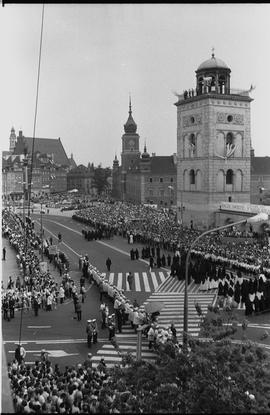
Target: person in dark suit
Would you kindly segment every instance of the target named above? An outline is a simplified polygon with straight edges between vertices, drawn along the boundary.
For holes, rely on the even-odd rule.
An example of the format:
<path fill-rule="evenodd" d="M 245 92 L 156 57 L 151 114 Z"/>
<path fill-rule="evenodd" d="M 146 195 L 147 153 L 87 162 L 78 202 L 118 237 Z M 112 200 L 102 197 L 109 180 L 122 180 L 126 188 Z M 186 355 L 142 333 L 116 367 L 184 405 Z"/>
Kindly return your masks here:
<path fill-rule="evenodd" d="M 112 262 L 110 258 L 108 257 L 106 261 L 106 266 L 109 273 L 110 271 L 110 270 Z"/>

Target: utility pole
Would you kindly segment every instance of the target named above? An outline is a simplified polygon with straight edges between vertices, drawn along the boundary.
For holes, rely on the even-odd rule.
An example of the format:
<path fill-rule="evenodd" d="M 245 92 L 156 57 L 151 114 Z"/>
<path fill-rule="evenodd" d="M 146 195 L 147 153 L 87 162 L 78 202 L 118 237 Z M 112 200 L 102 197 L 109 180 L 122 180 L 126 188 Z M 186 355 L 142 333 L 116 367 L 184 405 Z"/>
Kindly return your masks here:
<path fill-rule="evenodd" d="M 43 253 L 43 224 L 42 217 L 43 213 L 42 208 L 43 204 L 42 206 L 42 201 L 41 204 L 40 216 L 41 230 L 41 258 L 43 263 L 44 258 Z"/>

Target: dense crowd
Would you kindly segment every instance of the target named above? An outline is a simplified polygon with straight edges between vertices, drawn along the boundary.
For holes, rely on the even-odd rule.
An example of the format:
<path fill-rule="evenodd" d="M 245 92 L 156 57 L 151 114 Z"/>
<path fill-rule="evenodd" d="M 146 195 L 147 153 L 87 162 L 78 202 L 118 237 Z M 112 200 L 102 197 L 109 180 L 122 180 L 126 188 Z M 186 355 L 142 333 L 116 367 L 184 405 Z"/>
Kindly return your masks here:
<path fill-rule="evenodd" d="M 102 358 L 97 368 L 92 368 L 91 355 L 84 363 L 61 370 L 57 364 L 53 367 L 49 359 L 43 356 L 32 365 L 26 365 L 23 358 L 16 358 L 7 366 L 11 384 L 16 413 L 119 413 L 122 406 L 120 393 L 114 389 L 110 370 Z M 73 297 L 75 312 L 79 293 L 83 296 L 82 283 L 79 292 L 74 281 L 69 278 L 66 257 L 50 254 L 51 240 L 42 242 L 34 230 L 30 220 L 25 226 L 18 216 L 4 210 L 3 215 L 2 232 L 17 252 L 17 260 L 23 279 L 18 278 L 14 282 L 10 276 L 6 289 L 2 286 L 3 319 L 13 318 L 16 306 L 34 310 L 36 316 L 40 308 L 49 311 L 68 297 Z M 244 302 L 246 306 L 246 315 L 270 308 L 270 280 L 265 276 L 269 274 L 270 265 L 268 248 L 263 240 L 253 238 L 252 242 L 246 241 L 230 246 L 222 244 L 220 240 L 225 233 L 207 237 L 193 249 L 190 265 L 190 275 L 203 291 L 218 287 L 218 294 L 230 304 Z M 89 226 L 83 235 L 88 240 L 88 231 L 93 232 L 89 240 L 95 239 L 95 232 L 101 232 L 99 237 L 110 237 L 120 235 L 128 239 L 129 243 L 140 242 L 148 246 L 141 252 L 144 258 L 159 257 L 160 248 L 174 252 L 173 256 L 166 259 L 173 275 L 184 276 L 185 256 L 190 245 L 201 232 L 192 228 L 181 228 L 165 210 L 157 210 L 150 207 L 136 206 L 120 203 L 101 203 L 78 212 L 75 218 Z M 136 333 L 140 325 L 149 343 L 149 349 L 161 351 L 168 344 L 172 344 L 175 350 L 181 351 L 181 346 L 177 340 L 177 333 L 173 321 L 166 327 L 160 327 L 158 318 L 159 312 L 152 312 L 135 301 L 133 303 L 124 295 L 124 291 L 111 284 L 107 277 L 90 264 L 89 257 L 80 258 L 79 264 L 83 274 L 82 279 L 87 278 L 99 287 L 101 304 L 100 309 L 101 329 L 108 329 L 108 337 L 118 349 L 115 334 L 117 330 L 121 334 L 122 325 L 129 322 Z M 42 244 L 45 249 L 45 254 L 58 269 L 62 280 L 58 285 L 48 272 L 42 272 L 40 265 L 40 255 L 36 255 L 36 250 L 42 250 Z M 96 320 L 88 320 L 86 330 L 88 348 L 95 340 Z M 130 394 L 125 409 L 130 412 L 135 409 L 136 395 Z M 240 269 L 256 273 L 255 278 L 243 278 Z M 114 313 L 110 315 L 108 307 L 103 300 L 104 295 L 112 302 Z M 237 274 L 228 273 L 228 268 L 235 268 Z M 244 235 L 230 234 L 235 237 Z M 246 236 L 251 237 L 251 231 Z"/>
<path fill-rule="evenodd" d="M 194 229 L 193 223 L 189 228 L 185 227 L 183 228 L 175 221 L 175 217 L 170 215 L 166 209 L 156 209 L 148 206 L 140 205 L 134 205 L 119 202 L 114 204 L 106 203 L 100 203 L 89 208 L 78 211 L 74 216 L 75 219 L 94 227 L 103 226 L 109 227 L 114 230 L 115 234 L 128 238 L 132 235 L 132 241 L 142 243 L 146 245 L 159 245 L 162 249 L 174 252 L 178 246 L 183 247 L 186 252 L 195 238 L 202 233 L 198 230 Z M 260 237 L 250 228 L 240 233 L 238 229 L 231 229 L 230 236 L 240 236 L 247 235 L 243 240 L 224 244 L 223 237 L 228 235 L 225 231 L 206 235 L 202 240 L 197 243 L 193 253 L 199 256 L 203 256 L 213 262 L 219 262 L 233 268 L 239 269 L 249 273 L 258 273 L 262 268 L 265 275 L 270 275 L 270 266 L 269 243 L 267 237 Z"/>
<path fill-rule="evenodd" d="M 72 367 L 66 367 L 61 371 L 56 363 L 54 367 L 49 360 L 42 361 L 37 360 L 34 365 L 27 365 L 23 362 L 20 364 L 15 360 L 8 365 L 8 372 L 11 382 L 15 411 L 18 413 L 65 413 L 73 414 L 80 413 L 117 413 L 121 412 L 117 408 L 119 404 L 119 393 L 113 393 L 114 389 L 110 372 L 102 360 L 97 368 L 92 368 L 90 358 L 83 363 Z"/>
<path fill-rule="evenodd" d="M 74 281 L 69 277 L 67 257 L 61 252 L 54 255 L 49 255 L 49 247 L 52 241 L 41 241 L 40 237 L 35 232 L 31 221 L 27 221 L 24 229 L 24 225 L 19 216 L 5 209 L 2 216 L 2 233 L 5 238 L 9 240 L 10 246 L 14 248 L 16 252 L 16 258 L 19 271 L 17 277 L 9 276 L 6 288 L 2 279 L 1 291 L 3 318 L 8 321 L 15 316 L 15 309 L 23 309 L 26 313 L 32 310 L 37 317 L 40 310 L 50 311 L 53 309 L 66 298 L 71 297 L 70 292 L 75 285 Z M 43 248 L 45 254 L 59 271 L 59 276 L 62 276 L 62 281 L 58 284 L 52 274 L 46 270 L 42 270 L 40 253 Z"/>

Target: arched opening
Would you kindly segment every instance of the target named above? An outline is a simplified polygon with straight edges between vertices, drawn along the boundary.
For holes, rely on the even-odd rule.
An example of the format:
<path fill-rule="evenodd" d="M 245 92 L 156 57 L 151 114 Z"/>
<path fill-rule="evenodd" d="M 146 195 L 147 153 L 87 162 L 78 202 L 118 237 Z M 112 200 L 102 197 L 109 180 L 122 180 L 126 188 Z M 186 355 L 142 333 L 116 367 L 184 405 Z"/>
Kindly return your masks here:
<path fill-rule="evenodd" d="M 226 185 L 233 185 L 233 171 L 230 169 L 229 169 L 226 174 Z"/>
<path fill-rule="evenodd" d="M 190 185 L 195 185 L 195 172 L 193 169 L 189 171 L 191 172 L 189 173 L 190 177 Z"/>
<path fill-rule="evenodd" d="M 233 144 L 233 135 L 230 131 L 228 134 L 227 132 L 226 139 L 226 145 L 229 144 Z"/>
<path fill-rule="evenodd" d="M 195 135 L 193 132 L 191 135 L 190 133 L 189 142 L 189 153 L 190 157 L 194 157 L 195 156 L 196 146 L 196 140 Z"/>
<path fill-rule="evenodd" d="M 233 155 L 235 149 L 234 138 L 233 134 L 230 131 L 226 136 L 226 156 L 229 157 Z"/>
<path fill-rule="evenodd" d="M 203 79 L 203 77 L 200 77 L 198 80 L 198 95 L 201 95 L 203 92 L 203 82 L 204 84 Z"/>
<path fill-rule="evenodd" d="M 225 86 L 226 82 L 225 77 L 224 75 L 220 75 L 218 81 L 218 93 L 223 94 L 225 94 Z"/>

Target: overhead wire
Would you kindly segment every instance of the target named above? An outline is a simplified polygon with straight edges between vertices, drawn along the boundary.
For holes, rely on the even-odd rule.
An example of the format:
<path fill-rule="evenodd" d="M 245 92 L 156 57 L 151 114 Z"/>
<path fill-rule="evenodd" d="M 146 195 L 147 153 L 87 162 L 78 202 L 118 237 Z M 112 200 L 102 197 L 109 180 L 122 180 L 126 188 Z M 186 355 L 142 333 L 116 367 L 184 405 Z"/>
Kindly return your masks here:
<path fill-rule="evenodd" d="M 28 212 L 28 217 L 29 219 L 28 224 L 30 225 L 31 194 L 32 186 L 32 181 L 34 158 L 35 140 L 36 130 L 37 114 L 39 93 L 40 73 L 41 61 L 42 43 L 43 37 L 44 15 L 44 8 L 45 4 L 44 3 L 42 8 L 41 27 L 40 37 L 39 54 L 38 64 L 37 79 L 36 92 L 35 107 L 34 116 L 33 135 L 32 144 L 31 157 L 29 169 L 29 177 L 26 173 L 25 182 L 24 199 L 23 204 L 24 202 L 23 208 L 25 204 L 25 197 L 27 194 Z M 27 234 L 27 223 L 25 220 L 24 227 L 24 259 L 26 259 L 28 241 Z M 22 328 L 22 321 L 24 304 L 23 297 L 22 298 L 21 311 L 19 333 L 19 345 L 21 344 Z M 26 172 L 28 168 L 26 164 Z M 25 272 L 24 277 L 25 279 Z M 26 153 L 25 156 L 26 159 Z M 25 280 L 24 283 L 25 286 Z"/>

